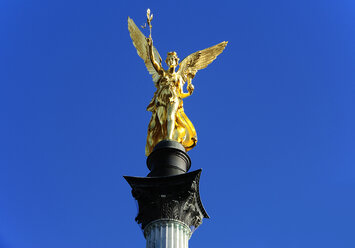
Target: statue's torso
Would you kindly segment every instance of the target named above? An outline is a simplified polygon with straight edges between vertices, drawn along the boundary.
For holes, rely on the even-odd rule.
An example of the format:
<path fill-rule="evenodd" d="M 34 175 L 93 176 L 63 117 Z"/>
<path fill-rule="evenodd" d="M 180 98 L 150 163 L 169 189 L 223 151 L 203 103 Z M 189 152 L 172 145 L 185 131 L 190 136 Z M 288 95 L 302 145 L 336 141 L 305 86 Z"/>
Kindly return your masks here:
<path fill-rule="evenodd" d="M 163 76 L 161 78 L 158 83 L 158 87 L 155 101 L 157 106 L 165 106 L 170 103 L 179 101 L 179 85 L 181 81 L 177 73 L 170 73 L 166 71 L 165 71 Z"/>

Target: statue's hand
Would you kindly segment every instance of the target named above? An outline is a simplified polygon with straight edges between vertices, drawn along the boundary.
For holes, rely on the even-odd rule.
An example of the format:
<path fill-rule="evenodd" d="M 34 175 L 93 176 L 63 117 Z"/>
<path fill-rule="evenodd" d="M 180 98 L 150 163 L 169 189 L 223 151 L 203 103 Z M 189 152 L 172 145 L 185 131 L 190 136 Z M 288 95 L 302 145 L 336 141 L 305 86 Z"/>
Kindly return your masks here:
<path fill-rule="evenodd" d="M 150 37 L 148 38 L 146 38 L 148 45 L 151 46 L 152 44 L 152 38 Z"/>
<path fill-rule="evenodd" d="M 194 86 L 190 83 L 189 85 L 188 83 L 187 89 L 190 94 L 192 94 L 194 90 Z"/>

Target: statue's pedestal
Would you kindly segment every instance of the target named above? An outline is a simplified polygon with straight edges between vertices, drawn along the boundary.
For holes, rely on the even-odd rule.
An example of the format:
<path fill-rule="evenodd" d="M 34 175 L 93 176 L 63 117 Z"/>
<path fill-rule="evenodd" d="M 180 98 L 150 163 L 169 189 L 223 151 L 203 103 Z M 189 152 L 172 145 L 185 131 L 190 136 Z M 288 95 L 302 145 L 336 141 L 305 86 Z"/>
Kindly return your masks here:
<path fill-rule="evenodd" d="M 163 140 L 157 144 L 154 148 L 153 152 L 148 156 L 147 161 L 148 170 L 152 171 L 148 174 L 148 177 L 155 177 L 170 176 L 177 175 L 185 173 L 190 169 L 191 165 L 191 160 L 185 151 L 184 147 L 179 143 L 175 141 L 167 140 Z"/>
<path fill-rule="evenodd" d="M 147 163 L 148 167 L 151 171 L 147 177 L 135 177 L 125 176 L 125 178 L 132 188 L 132 195 L 138 202 L 139 211 L 136 220 L 143 230 L 147 241 L 147 248 L 158 248 L 162 247 L 171 248 L 187 248 L 189 239 L 192 233 L 202 222 L 202 218 L 209 218 L 201 203 L 199 191 L 199 182 L 201 169 L 187 173 L 191 165 L 191 160 L 180 143 L 173 141 L 161 141 L 154 149 L 154 150 L 147 159 Z"/>

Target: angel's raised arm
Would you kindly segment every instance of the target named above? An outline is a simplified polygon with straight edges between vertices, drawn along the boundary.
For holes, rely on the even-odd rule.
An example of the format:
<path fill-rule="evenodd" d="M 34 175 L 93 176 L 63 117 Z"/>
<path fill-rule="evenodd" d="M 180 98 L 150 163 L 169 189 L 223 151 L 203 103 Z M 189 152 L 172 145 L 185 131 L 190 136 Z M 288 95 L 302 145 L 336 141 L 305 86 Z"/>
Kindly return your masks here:
<path fill-rule="evenodd" d="M 149 57 L 151 62 L 155 69 L 159 74 L 163 74 L 163 70 L 164 71 L 161 65 L 156 62 L 155 56 L 153 50 L 154 49 L 153 45 L 153 41 L 151 37 L 147 38 L 147 40 L 149 53 Z"/>
<path fill-rule="evenodd" d="M 138 55 L 142 58 L 144 62 L 147 69 L 152 76 L 154 83 L 158 82 L 161 76 L 160 70 L 156 70 L 159 68 L 162 68 L 161 63 L 161 58 L 157 50 L 153 45 L 153 44 L 148 45 L 148 39 L 144 35 L 139 29 L 131 18 L 128 17 L 128 27 L 133 43 L 133 44 L 137 50 Z M 152 55 L 153 52 L 153 57 Z"/>

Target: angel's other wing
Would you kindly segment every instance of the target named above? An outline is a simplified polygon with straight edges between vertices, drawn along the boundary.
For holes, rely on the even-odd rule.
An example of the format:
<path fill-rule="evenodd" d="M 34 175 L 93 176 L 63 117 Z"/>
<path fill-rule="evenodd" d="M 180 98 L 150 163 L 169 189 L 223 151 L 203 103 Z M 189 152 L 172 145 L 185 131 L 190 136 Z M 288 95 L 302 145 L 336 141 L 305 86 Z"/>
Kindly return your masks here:
<path fill-rule="evenodd" d="M 155 69 L 150 59 L 149 55 L 148 44 L 144 35 L 139 29 L 134 22 L 129 16 L 128 18 L 128 27 L 130 34 L 131 38 L 139 56 L 143 59 L 147 69 L 152 76 L 154 83 L 159 82 L 157 81 L 161 78 L 159 74 Z M 158 52 L 155 47 L 153 49 L 155 60 L 160 60 L 156 62 L 161 65 L 162 60 Z"/>
<path fill-rule="evenodd" d="M 218 55 L 222 53 L 228 42 L 224 41 L 212 47 L 211 47 L 194 53 L 185 58 L 180 64 L 178 73 L 182 76 L 183 80 L 186 82 L 188 77 L 193 78 L 197 72 L 198 70 L 206 68 L 213 60 L 215 60 Z"/>

